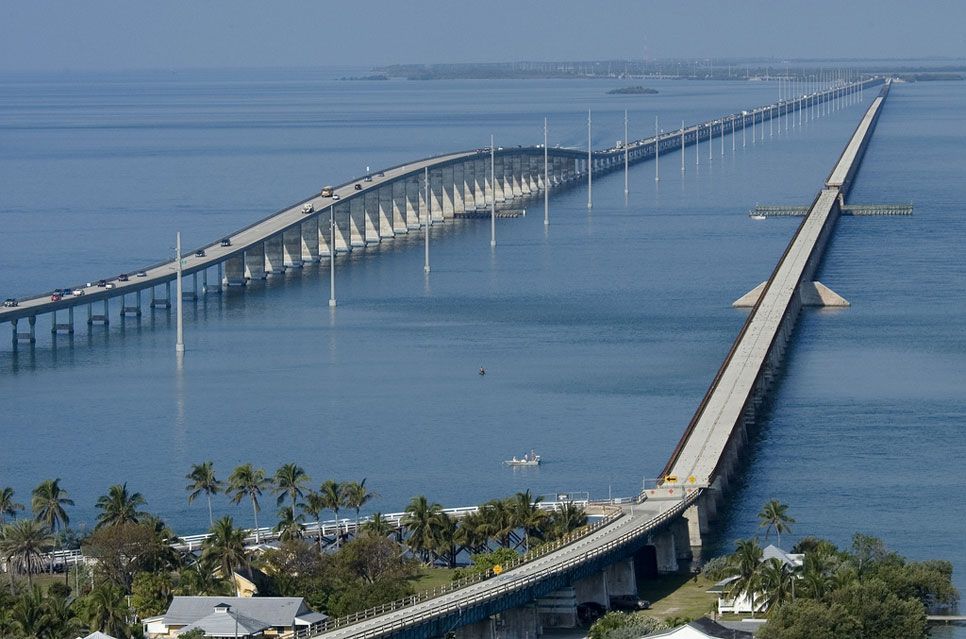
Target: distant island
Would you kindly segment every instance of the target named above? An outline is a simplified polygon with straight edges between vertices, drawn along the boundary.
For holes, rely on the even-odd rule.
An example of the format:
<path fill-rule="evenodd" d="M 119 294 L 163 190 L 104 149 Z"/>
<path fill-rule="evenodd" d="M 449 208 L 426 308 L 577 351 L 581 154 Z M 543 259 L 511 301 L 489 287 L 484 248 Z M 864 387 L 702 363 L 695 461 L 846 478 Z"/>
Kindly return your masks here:
<path fill-rule="evenodd" d="M 388 76 L 384 74 L 372 74 L 374 75 L 360 76 L 344 76 L 339 78 L 340 81 L 384 81 L 389 80 Z"/>
<path fill-rule="evenodd" d="M 638 86 L 632 86 L 614 89 L 607 92 L 608 95 L 649 95 L 658 94 L 659 92 L 652 88 L 636 85 Z"/>

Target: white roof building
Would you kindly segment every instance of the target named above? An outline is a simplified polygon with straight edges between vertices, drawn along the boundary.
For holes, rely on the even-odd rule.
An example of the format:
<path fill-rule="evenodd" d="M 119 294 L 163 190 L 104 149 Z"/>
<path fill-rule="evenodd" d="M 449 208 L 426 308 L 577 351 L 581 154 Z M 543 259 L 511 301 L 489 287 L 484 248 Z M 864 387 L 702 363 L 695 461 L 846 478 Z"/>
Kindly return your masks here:
<path fill-rule="evenodd" d="M 759 613 L 765 611 L 768 605 L 756 596 L 756 602 L 753 610 L 750 596 L 745 591 L 732 598 L 728 596 L 730 584 L 739 577 L 731 576 L 718 582 L 706 592 L 716 594 L 718 598 L 718 614 L 732 613 L 737 614 Z M 770 545 L 763 549 L 761 562 L 777 559 L 790 568 L 794 569 L 802 567 L 804 562 L 804 554 L 787 553 L 776 546 Z"/>
<path fill-rule="evenodd" d="M 706 617 L 703 617 L 676 628 L 647 635 L 647 639 L 752 639 L 753 633 L 726 627 Z"/>
<path fill-rule="evenodd" d="M 176 637 L 181 633 L 199 627 L 210 637 L 235 637 L 235 627 L 238 626 L 238 637 L 269 637 L 291 632 L 325 620 L 328 616 L 312 611 L 301 597 L 231 597 L 209 596 L 175 596 L 164 615 L 144 619 L 145 634 L 151 639 L 167 639 Z"/>

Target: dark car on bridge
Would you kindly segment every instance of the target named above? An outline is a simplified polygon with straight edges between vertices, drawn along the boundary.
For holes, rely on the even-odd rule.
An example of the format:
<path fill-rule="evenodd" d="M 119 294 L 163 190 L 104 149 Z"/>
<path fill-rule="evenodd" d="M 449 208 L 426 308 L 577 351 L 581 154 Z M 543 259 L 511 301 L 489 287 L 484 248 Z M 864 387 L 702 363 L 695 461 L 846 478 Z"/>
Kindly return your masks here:
<path fill-rule="evenodd" d="M 231 240 L 227 238 L 223 238 L 220 242 L 221 247 L 230 247 L 231 245 Z"/>
<path fill-rule="evenodd" d="M 127 273 L 123 273 L 118 276 L 118 281 L 124 282 L 129 281 L 129 277 Z"/>
<path fill-rule="evenodd" d="M 17 307 L 18 303 L 16 299 L 12 298 L 6 298 L 3 303 L 3 307 Z"/>
<path fill-rule="evenodd" d="M 206 255 L 205 251 L 202 249 L 200 249 L 195 252 L 195 256 L 198 257 L 205 257 Z"/>

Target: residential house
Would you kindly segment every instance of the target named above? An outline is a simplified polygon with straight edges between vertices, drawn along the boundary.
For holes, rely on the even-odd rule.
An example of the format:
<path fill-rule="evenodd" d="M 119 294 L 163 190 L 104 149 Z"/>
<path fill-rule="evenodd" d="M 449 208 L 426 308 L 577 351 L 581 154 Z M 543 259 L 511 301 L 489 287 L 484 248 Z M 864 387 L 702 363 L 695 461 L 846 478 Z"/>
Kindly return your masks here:
<path fill-rule="evenodd" d="M 717 605 L 719 614 L 732 613 L 740 614 L 757 613 L 764 612 L 766 605 L 757 594 L 754 610 L 748 593 L 743 592 L 734 597 L 729 596 L 730 584 L 739 578 L 733 576 L 718 582 L 706 592 L 716 595 L 718 600 Z M 774 545 L 770 545 L 763 549 L 762 562 L 772 559 L 777 559 L 790 568 L 795 569 L 802 567 L 804 562 L 804 554 L 787 553 Z"/>
<path fill-rule="evenodd" d="M 210 596 L 175 596 L 165 614 L 143 620 L 145 633 L 149 639 L 166 639 L 176 637 L 179 633 L 200 627 L 208 637 L 235 637 L 236 624 L 239 638 L 271 638 L 322 622 L 327 618 L 326 614 L 313 612 L 301 597 L 232 597 Z"/>

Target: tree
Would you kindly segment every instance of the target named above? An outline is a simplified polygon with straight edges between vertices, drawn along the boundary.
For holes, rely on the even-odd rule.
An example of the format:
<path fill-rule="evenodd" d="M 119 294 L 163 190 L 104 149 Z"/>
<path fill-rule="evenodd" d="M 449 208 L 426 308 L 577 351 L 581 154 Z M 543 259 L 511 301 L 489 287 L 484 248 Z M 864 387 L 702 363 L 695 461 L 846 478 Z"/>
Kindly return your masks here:
<path fill-rule="evenodd" d="M 407 543 L 414 553 L 419 554 L 424 562 L 429 564 L 431 551 L 438 546 L 438 531 L 442 524 L 442 506 L 437 503 L 430 503 L 425 496 L 418 496 L 413 498 L 407 506 L 401 523 L 408 531 Z"/>
<path fill-rule="evenodd" d="M 265 476 L 264 470 L 255 468 L 250 464 L 243 464 L 234 469 L 228 480 L 228 492 L 232 493 L 232 501 L 237 504 L 243 499 L 247 497 L 251 500 L 255 525 L 255 533 L 256 543 L 260 543 L 260 536 L 258 524 L 258 513 L 260 509 L 258 499 L 271 483 Z"/>
<path fill-rule="evenodd" d="M 524 531 L 524 550 L 529 552 L 531 536 L 543 539 L 545 530 L 550 522 L 550 516 L 548 512 L 538 507 L 543 497 L 533 497 L 529 490 L 519 492 L 510 499 L 510 506 L 513 524 Z"/>
<path fill-rule="evenodd" d="M 763 625 L 756 635 L 760 639 L 859 639 L 861 635 L 858 620 L 841 604 L 829 605 L 812 599 L 800 599 L 780 607 L 769 616 L 768 623 Z"/>
<path fill-rule="evenodd" d="M 14 490 L 9 487 L 4 487 L 0 489 L 0 527 L 6 524 L 5 519 L 8 516 L 15 519 L 17 512 L 24 509 L 24 505 L 14 501 Z"/>
<path fill-rule="evenodd" d="M 118 638 L 129 638 L 130 634 L 127 620 L 130 614 L 130 610 L 125 599 L 125 594 L 122 589 L 110 583 L 104 582 L 95 587 L 80 603 L 81 617 L 91 629 L 103 632 Z"/>
<path fill-rule="evenodd" d="M 343 547 L 335 558 L 341 567 L 347 569 L 353 576 L 361 579 L 367 583 L 372 584 L 389 579 L 407 579 L 413 576 L 414 572 L 411 560 L 406 560 L 400 557 L 399 548 L 394 542 L 389 539 L 371 536 L 367 536 L 352 540 Z"/>
<path fill-rule="evenodd" d="M 587 523 L 587 515 L 582 506 L 569 502 L 567 502 L 553 512 L 551 516 L 551 522 L 550 529 L 552 538 L 558 538 L 585 526 Z"/>
<path fill-rule="evenodd" d="M 318 524 L 318 531 L 317 542 L 319 552 L 323 551 L 323 543 L 321 513 L 328 507 L 325 500 L 320 493 L 310 490 L 305 496 L 305 501 L 301 506 L 304 512 L 311 516 Z"/>
<path fill-rule="evenodd" d="M 339 511 L 343 503 L 343 488 L 339 483 L 333 480 L 326 480 L 320 487 L 319 493 L 325 508 L 333 511 L 336 522 L 336 547 L 340 546 L 339 539 L 341 534 L 339 521 Z"/>
<path fill-rule="evenodd" d="M 459 520 L 457 529 L 454 534 L 454 541 L 472 553 L 477 553 L 487 550 L 487 546 L 489 539 L 485 530 L 485 522 L 483 514 L 478 510 L 474 512 L 467 513 Z"/>
<path fill-rule="evenodd" d="M 396 527 L 390 522 L 379 512 L 374 512 L 367 522 L 362 525 L 361 530 L 363 534 L 371 536 L 386 537 L 395 531 Z"/>
<path fill-rule="evenodd" d="M 370 492 L 366 487 L 366 479 L 365 478 L 360 482 L 349 482 L 343 488 L 344 505 L 355 510 L 356 516 L 356 528 L 358 531 L 360 509 L 377 496 L 374 492 Z"/>
<path fill-rule="evenodd" d="M 746 595 L 750 601 L 753 617 L 759 603 L 758 597 L 761 584 L 759 570 L 763 552 L 756 539 L 740 540 L 736 543 L 736 551 L 732 556 L 734 569 L 737 573 L 737 578 L 728 585 L 728 597 L 735 598 Z"/>
<path fill-rule="evenodd" d="M 129 593 L 134 575 L 141 571 L 152 571 L 159 567 L 170 547 L 157 533 L 152 525 L 145 523 L 122 522 L 116 525 L 104 526 L 95 529 L 85 542 L 83 552 L 86 557 L 95 560 L 95 569 L 100 576 L 125 591 Z"/>
<path fill-rule="evenodd" d="M 17 600 L 13 606 L 11 612 L 12 626 L 22 636 L 32 638 L 39 638 L 47 634 L 46 603 L 40 587 L 31 585 Z"/>
<path fill-rule="evenodd" d="M 59 639 L 65 637 L 77 637 L 83 627 L 68 599 L 69 594 L 57 594 L 54 590 L 53 583 L 48 590 L 44 605 L 45 609 L 44 618 L 47 634 L 52 639 Z M 64 585 L 59 583 L 55 585 Z"/>
<path fill-rule="evenodd" d="M 787 514 L 788 506 L 782 503 L 778 500 L 771 500 L 764 505 L 759 515 L 759 527 L 765 528 L 765 541 L 767 541 L 770 533 L 774 528 L 778 538 L 778 545 L 781 545 L 781 533 L 791 531 L 790 525 L 796 521 Z"/>
<path fill-rule="evenodd" d="M 216 562 L 221 568 L 222 576 L 226 579 L 232 579 L 233 572 L 248 563 L 248 557 L 244 542 L 244 532 L 240 529 L 234 527 L 232 518 L 227 515 L 216 521 L 210 532 L 210 536 L 203 541 L 203 558 Z"/>
<path fill-rule="evenodd" d="M 304 527 L 301 514 L 296 515 L 294 508 L 291 506 L 284 506 L 278 511 L 279 520 L 273 531 L 279 535 L 279 539 L 283 541 L 291 539 L 301 539 L 304 533 Z"/>
<path fill-rule="evenodd" d="M 211 497 L 222 491 L 223 483 L 215 477 L 212 461 L 206 461 L 202 463 L 193 465 L 191 471 L 184 477 L 190 482 L 186 487 L 188 494 L 187 500 L 190 505 L 195 499 L 202 494 L 206 495 L 209 514 L 209 523 L 212 527 L 214 523 Z"/>
<path fill-rule="evenodd" d="M 665 623 L 643 612 L 626 613 L 617 611 L 612 611 L 607 613 L 593 624 L 588 635 L 590 639 L 635 639 L 669 627 Z"/>
<path fill-rule="evenodd" d="M 511 537 L 515 526 L 511 509 L 506 500 L 492 500 L 480 506 L 479 510 L 482 515 L 482 521 L 480 525 L 480 532 L 488 537 L 496 540 L 502 547 L 509 548 L 511 544 Z"/>
<path fill-rule="evenodd" d="M 110 487 L 107 494 L 98 498 L 95 507 L 101 511 L 98 516 L 95 529 L 107 526 L 115 526 L 125 523 L 131 523 L 136 524 L 146 513 L 137 509 L 147 504 L 140 492 L 128 493 L 126 482 L 122 484 L 115 484 Z"/>
<path fill-rule="evenodd" d="M 286 496 L 290 498 L 292 508 L 298 507 L 298 499 L 303 496 L 302 486 L 310 480 L 310 478 L 302 467 L 292 463 L 287 463 L 278 468 L 274 476 L 274 492 L 278 493 L 277 502 L 277 506 L 281 506 Z"/>
<path fill-rule="evenodd" d="M 862 639 L 925 639 L 927 635 L 926 614 L 922 603 L 913 598 L 902 599 L 891 592 L 885 582 L 875 578 L 869 578 L 863 581 L 855 581 L 845 587 L 829 593 L 826 597 L 827 604 L 840 604 L 858 620 L 861 631 L 853 636 Z"/>
<path fill-rule="evenodd" d="M 170 575 L 165 572 L 150 573 L 146 572 L 139 572 L 133 577 L 131 593 L 131 605 L 141 619 L 161 614 L 166 611 L 171 601 L 173 587 Z"/>
<path fill-rule="evenodd" d="M 201 556 L 194 564 L 181 570 L 178 575 L 178 581 L 174 589 L 174 594 L 192 596 L 207 595 L 214 596 L 219 595 L 226 596 L 234 594 L 232 586 L 227 579 L 221 578 L 218 573 L 220 569 L 218 562 L 210 557 Z"/>
<path fill-rule="evenodd" d="M 60 478 L 52 480 L 46 480 L 36 487 L 32 493 L 31 506 L 35 519 L 55 533 L 60 527 L 66 527 L 69 523 L 69 518 L 63 506 L 73 506 L 74 502 L 69 497 L 68 492 L 59 486 Z"/>
<path fill-rule="evenodd" d="M 32 575 L 36 566 L 44 554 L 53 548 L 53 537 L 48 529 L 39 522 L 30 520 L 19 520 L 4 526 L 2 537 L 0 537 L 0 551 L 5 560 L 11 564 L 10 576 L 12 590 L 13 584 L 13 565 L 27 573 L 28 583 L 32 586 Z"/>
<path fill-rule="evenodd" d="M 787 602 L 794 599 L 796 575 L 792 569 L 778 558 L 770 558 L 762 563 L 759 567 L 759 581 L 764 604 L 770 612 L 776 609 Z"/>

